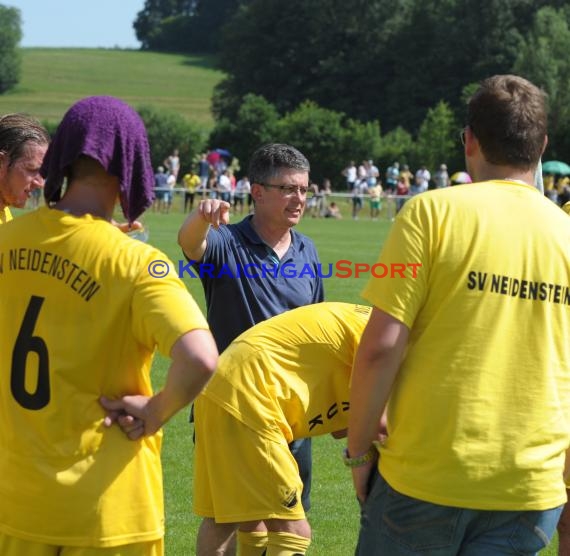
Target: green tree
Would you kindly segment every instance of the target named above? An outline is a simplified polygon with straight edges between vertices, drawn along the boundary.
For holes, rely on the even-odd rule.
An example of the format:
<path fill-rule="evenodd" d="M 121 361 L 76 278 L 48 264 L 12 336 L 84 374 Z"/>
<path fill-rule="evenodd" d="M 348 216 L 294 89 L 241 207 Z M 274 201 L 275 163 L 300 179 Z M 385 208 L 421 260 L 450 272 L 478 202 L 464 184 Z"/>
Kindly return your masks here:
<path fill-rule="evenodd" d="M 244 0 L 146 0 L 144 8 L 139 12 L 133 25 L 144 50 L 153 50 L 173 52 L 214 52 L 218 49 L 222 26 L 233 14 Z"/>
<path fill-rule="evenodd" d="M 534 83 L 541 87 L 547 92 L 549 101 L 549 144 L 546 157 L 567 160 L 570 156 L 570 59 L 568 55 L 570 51 L 570 8 L 558 10 L 546 7 L 537 12 L 532 30 L 520 50 L 514 68 L 515 72 L 526 77 Z"/>
<path fill-rule="evenodd" d="M 402 163 L 409 163 L 411 154 L 414 150 L 414 142 L 411 134 L 399 125 L 381 138 L 381 146 L 379 159 L 379 163 L 383 166 L 387 167 L 395 161 Z"/>
<path fill-rule="evenodd" d="M 155 36 L 160 30 L 160 25 L 164 19 L 176 16 L 184 16 L 191 15 L 195 12 L 197 0 L 146 0 L 143 9 L 138 13 L 133 25 L 137 39 L 141 42 L 142 48 L 144 50 L 153 48 L 152 44 Z"/>
<path fill-rule="evenodd" d="M 378 120 L 386 132 L 400 126 L 413 134 L 417 132 L 428 108 L 444 99 L 459 119 L 463 119 L 464 107 L 460 101 L 463 87 L 493 74 L 511 72 L 523 38 L 531 28 L 534 14 L 545 5 L 564 5 L 564 0 L 487 0 L 482 7 L 480 0 L 321 0 L 317 2 L 302 0 L 251 0 L 245 2 L 225 26 L 221 54 L 221 64 L 229 79 L 217 89 L 216 106 L 224 117 L 233 117 L 238 106 L 237 100 L 249 92 L 262 95 L 282 113 L 289 112 L 305 100 L 311 100 L 324 107 L 363 121 Z"/>
<path fill-rule="evenodd" d="M 416 165 L 425 165 L 430 169 L 434 169 L 443 163 L 450 163 L 450 157 L 456 158 L 459 151 L 458 140 L 458 129 L 453 113 L 446 102 L 441 101 L 433 108 L 428 110 L 426 117 L 420 127 L 416 145 Z"/>
<path fill-rule="evenodd" d="M 379 149 L 380 135 L 380 129 L 377 123 L 364 124 L 348 119 L 344 114 L 320 107 L 311 101 L 305 101 L 293 111 L 285 115 L 279 122 L 276 140 L 291 144 L 298 148 L 307 156 L 311 163 L 311 178 L 319 183 L 325 178 L 329 178 L 335 184 L 341 183 L 340 172 L 346 165 L 347 161 L 364 153 L 368 157 Z"/>
<path fill-rule="evenodd" d="M 246 162 L 257 147 L 263 144 L 273 141 L 277 130 L 279 115 L 275 107 L 261 96 L 249 94 L 244 97 L 236 117 L 232 119 L 220 118 L 210 136 L 209 143 L 211 147 L 225 148 L 231 151 L 233 155 L 241 161 Z"/>
<path fill-rule="evenodd" d="M 16 8 L 8 7 L 0 4 L 0 94 L 4 93 L 15 86 L 20 81 L 21 67 L 21 57 L 18 47 L 22 37 L 20 11 Z"/>
<path fill-rule="evenodd" d="M 186 171 L 191 165 L 193 160 L 204 150 L 207 138 L 206 133 L 198 126 L 181 118 L 176 112 L 156 108 L 148 105 L 139 107 L 137 110 L 144 122 L 148 135 L 150 147 L 152 164 L 155 169 L 162 164 L 164 160 L 174 149 L 178 149 L 181 162 L 181 173 Z"/>

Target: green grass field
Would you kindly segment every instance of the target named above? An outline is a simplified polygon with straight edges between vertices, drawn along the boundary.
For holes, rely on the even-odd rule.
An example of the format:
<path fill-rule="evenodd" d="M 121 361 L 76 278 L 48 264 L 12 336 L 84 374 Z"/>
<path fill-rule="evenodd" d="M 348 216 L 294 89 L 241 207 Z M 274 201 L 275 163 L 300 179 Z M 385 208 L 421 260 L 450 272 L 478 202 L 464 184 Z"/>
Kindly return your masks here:
<path fill-rule="evenodd" d="M 358 530 L 358 507 L 352 489 L 350 472 L 343 465 L 340 456 L 345 441 L 336 441 L 328 436 L 314 439 L 314 472 L 312 503 L 309 519 L 313 530 L 313 543 L 308 553 L 313 556 L 348 556 L 353 554 Z M 166 427 L 163 455 L 164 466 L 167 525 L 166 548 L 167 556 L 185 556 L 194 554 L 195 539 L 199 521 L 191 512 L 192 480 L 192 454 L 191 427 L 187 421 L 187 411 L 174 418 Z M 344 199 L 337 199 L 346 218 L 339 221 L 305 218 L 297 228 L 314 239 L 324 265 L 344 258 L 356 262 L 374 263 L 391 223 L 384 219 L 372 223 L 364 214 L 358 222 L 348 218 L 349 206 Z M 166 215 L 149 213 L 143 218 L 150 231 L 150 242 L 161 249 L 176 262 L 181 256 L 176 240 L 177 231 L 185 216 L 180 211 Z M 325 279 L 326 299 L 332 301 L 362 302 L 359 294 L 366 282 L 366 277 L 341 279 L 333 278 Z M 155 361 L 153 372 L 158 387 L 164 379 L 168 361 L 159 356 Z M 204 302 L 201 284 L 197 279 L 185 278 L 185 283 L 203 308 Z M 542 552 L 542 556 L 555 556 L 557 552 L 556 540 L 554 545 Z M 227 457 L 237 457 L 234 453 Z"/>
<path fill-rule="evenodd" d="M 209 128 L 214 125 L 210 110 L 210 101 L 213 87 L 222 79 L 223 74 L 214 68 L 214 59 L 206 56 L 191 56 L 122 50 L 27 48 L 22 50 L 23 59 L 21 83 L 13 90 L 0 96 L 0 114 L 12 112 L 26 112 L 43 121 L 59 122 L 66 110 L 78 99 L 92 95 L 108 95 L 120 97 L 135 107 L 146 104 L 175 111 L 187 119 Z"/>

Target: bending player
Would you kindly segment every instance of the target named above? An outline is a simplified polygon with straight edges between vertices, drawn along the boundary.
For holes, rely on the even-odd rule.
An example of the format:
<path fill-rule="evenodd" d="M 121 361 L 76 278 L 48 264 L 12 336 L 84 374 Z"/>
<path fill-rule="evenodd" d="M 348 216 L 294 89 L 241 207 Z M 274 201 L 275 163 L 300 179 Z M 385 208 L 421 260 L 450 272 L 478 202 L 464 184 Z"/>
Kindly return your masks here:
<path fill-rule="evenodd" d="M 196 400 L 196 444 L 194 474 L 194 512 L 201 516 L 215 519 L 217 523 L 232 523 L 238 525 L 238 553 L 242 556 L 304 555 L 310 543 L 311 531 L 301 503 L 302 484 L 296 463 L 287 445 L 297 438 L 311 437 L 342 430 L 347 427 L 349 386 L 353 358 L 371 308 L 351 304 L 326 302 L 295 309 L 258 324 L 238 337 L 223 353 L 216 373 L 206 389 Z M 198 546 L 198 555 L 221 554 L 218 546 Z"/>

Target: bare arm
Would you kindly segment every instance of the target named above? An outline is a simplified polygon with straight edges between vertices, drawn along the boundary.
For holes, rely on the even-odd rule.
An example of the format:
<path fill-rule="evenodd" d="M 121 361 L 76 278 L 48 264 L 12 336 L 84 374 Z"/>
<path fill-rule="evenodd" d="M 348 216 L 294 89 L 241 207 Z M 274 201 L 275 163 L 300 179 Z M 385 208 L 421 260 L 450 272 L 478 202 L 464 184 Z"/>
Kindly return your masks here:
<path fill-rule="evenodd" d="M 368 451 L 374 440 L 378 440 L 379 425 L 395 379 L 397 375 L 409 335 L 409 330 L 404 324 L 379 309 L 374 308 L 362 338 L 356 355 L 352 377 L 348 434 L 348 451 L 351 457 L 359 457 Z M 373 461 L 365 465 L 353 468 L 353 480 L 357 495 L 361 501 L 365 501 L 368 478 L 372 470 Z"/>
<path fill-rule="evenodd" d="M 217 228 L 221 225 L 225 225 L 229 223 L 229 217 L 230 203 L 216 199 L 207 199 L 199 202 L 198 207 L 190 213 L 180 228 L 178 235 L 178 243 L 188 259 L 199 262 L 202 258 L 206 249 L 207 242 L 206 240 L 208 231 L 211 225 Z"/>
<path fill-rule="evenodd" d="M 164 388 L 152 397 L 136 395 L 126 396 L 116 400 L 101 399 L 101 404 L 108 412 L 104 424 L 109 427 L 116 421 L 131 440 L 154 434 L 174 415 L 196 398 L 214 373 L 217 363 L 218 352 L 212 336 L 208 330 L 196 329 L 185 334 L 176 341 L 171 350 L 171 363 Z"/>

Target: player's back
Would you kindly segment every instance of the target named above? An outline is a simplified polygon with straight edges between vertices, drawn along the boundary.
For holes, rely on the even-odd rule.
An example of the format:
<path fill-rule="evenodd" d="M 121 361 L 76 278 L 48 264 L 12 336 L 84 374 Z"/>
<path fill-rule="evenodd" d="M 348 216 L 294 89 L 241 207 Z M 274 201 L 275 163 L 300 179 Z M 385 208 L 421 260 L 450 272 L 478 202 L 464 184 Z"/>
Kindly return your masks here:
<path fill-rule="evenodd" d="M 0 498 L 7 502 L 0 512 L 0 530 L 4 527 L 15 532 L 35 532 L 42 541 L 62 542 L 72 534 L 76 540 L 105 535 L 100 531 L 90 531 L 89 527 L 100 527 L 115 539 L 122 534 L 114 529 L 113 519 L 124 527 L 124 536 L 129 537 L 133 520 L 139 520 L 133 529 L 157 538 L 162 508 L 153 508 L 147 491 L 161 489 L 160 468 L 156 469 L 160 447 L 160 434 L 137 443 L 129 442 L 118 429 L 104 429 L 102 421 L 104 413 L 98 402 L 101 395 L 111 398 L 130 393 L 151 394 L 149 370 L 155 344 L 164 351 L 173 332 L 164 326 L 164 338 L 152 332 L 161 329 L 161 316 L 152 303 L 163 294 L 154 290 L 147 268 L 150 261 L 164 257 L 159 251 L 127 237 L 108 222 L 88 215 L 79 218 L 47 207 L 22 216 L 3 227 L 0 236 L 0 287 L 3 297 L 0 306 L 0 439 L 0 478 Z M 145 474 L 149 478 L 137 501 L 124 494 L 125 481 L 113 481 L 121 473 Z M 118 514 L 136 506 L 140 515 L 123 520 Z M 181 288 L 179 308 L 184 311 L 185 288 Z M 103 491 L 109 498 L 92 504 Z"/>
<path fill-rule="evenodd" d="M 220 358 L 217 372 L 206 388 L 206 395 L 215 400 L 242 421 L 259 430 L 269 423 L 280 428 L 289 440 L 321 434 L 344 428 L 347 420 L 349 383 L 355 352 L 371 311 L 369 307 L 345 303 L 324 302 L 294 309 L 258 324 L 242 334 L 225 350 Z"/>

